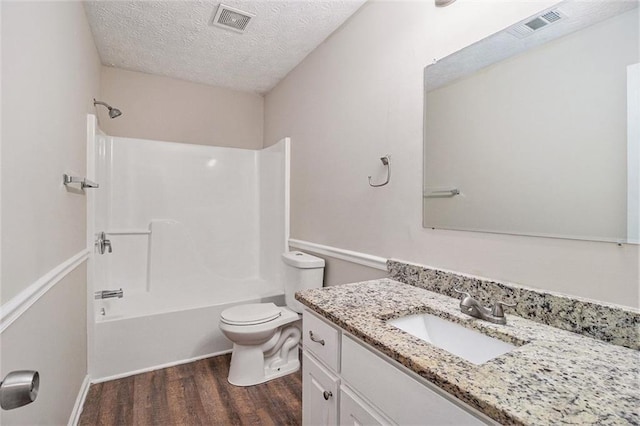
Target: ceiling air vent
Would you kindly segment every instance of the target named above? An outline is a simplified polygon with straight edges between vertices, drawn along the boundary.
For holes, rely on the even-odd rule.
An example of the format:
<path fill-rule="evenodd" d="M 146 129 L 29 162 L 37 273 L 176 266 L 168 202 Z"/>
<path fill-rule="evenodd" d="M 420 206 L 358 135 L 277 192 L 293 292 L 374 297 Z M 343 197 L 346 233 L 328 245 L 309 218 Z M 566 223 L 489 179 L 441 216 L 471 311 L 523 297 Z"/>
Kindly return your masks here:
<path fill-rule="evenodd" d="M 241 33 L 245 32 L 251 20 L 256 15 L 228 6 L 221 3 L 210 24 L 216 26 L 226 29 Z"/>
<path fill-rule="evenodd" d="M 555 9 L 544 13 L 525 22 L 520 23 L 511 28 L 508 32 L 519 38 L 523 38 L 543 28 L 545 28 L 554 23 L 559 21 L 565 17 L 558 9 Z"/>

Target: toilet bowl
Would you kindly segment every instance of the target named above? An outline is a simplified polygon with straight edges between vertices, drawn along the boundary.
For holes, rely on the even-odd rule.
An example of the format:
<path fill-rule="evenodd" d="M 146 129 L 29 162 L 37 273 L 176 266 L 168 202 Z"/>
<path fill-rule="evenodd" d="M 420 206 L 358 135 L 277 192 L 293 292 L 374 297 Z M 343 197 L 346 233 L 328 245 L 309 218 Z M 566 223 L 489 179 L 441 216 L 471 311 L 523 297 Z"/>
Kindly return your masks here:
<path fill-rule="evenodd" d="M 300 325 L 302 305 L 294 299 L 295 292 L 304 289 L 322 287 L 324 260 L 301 252 L 287 252 L 282 255 L 285 265 L 285 298 L 287 306 L 277 306 L 272 303 L 263 303 L 238 305 L 225 310 L 221 313 L 219 327 L 225 336 L 234 343 L 228 379 L 229 383 L 239 386 L 249 386 L 265 382 L 297 371 L 300 367 L 298 348 L 301 336 Z"/>
<path fill-rule="evenodd" d="M 300 366 L 298 354 L 298 344 L 300 340 L 299 314 L 285 307 L 279 307 L 272 303 L 263 304 L 246 304 L 227 309 L 222 313 L 219 326 L 224 335 L 234 343 L 232 357 L 228 379 L 229 383 L 239 386 L 247 386 L 261 383 L 297 371 Z"/>

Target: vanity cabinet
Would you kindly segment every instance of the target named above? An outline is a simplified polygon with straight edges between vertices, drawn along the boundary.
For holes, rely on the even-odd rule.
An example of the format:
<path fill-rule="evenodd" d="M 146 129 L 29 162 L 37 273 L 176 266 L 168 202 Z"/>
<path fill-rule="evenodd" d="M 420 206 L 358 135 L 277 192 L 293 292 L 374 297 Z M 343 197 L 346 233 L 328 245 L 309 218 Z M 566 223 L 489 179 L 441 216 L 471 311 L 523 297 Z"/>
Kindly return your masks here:
<path fill-rule="evenodd" d="M 338 399 L 339 381 L 338 377 L 323 366 L 305 351 L 303 354 L 303 398 L 302 402 L 303 410 L 303 425 L 314 425 L 331 426 L 337 424 L 338 414 Z"/>
<path fill-rule="evenodd" d="M 309 311 L 305 311 L 303 315 L 303 348 L 322 362 L 331 370 L 337 373 L 341 370 L 339 361 L 340 351 L 340 330 L 335 326 L 320 318 Z"/>
<path fill-rule="evenodd" d="M 439 425 L 471 425 L 496 424 L 493 420 L 456 399 L 394 361 L 308 310 L 304 310 L 303 319 L 303 425 L 390 425 L 394 424 Z"/>
<path fill-rule="evenodd" d="M 389 420 L 384 418 L 346 386 L 342 385 L 340 389 L 340 407 L 339 424 L 344 426 L 379 425 L 387 425 L 391 423 Z"/>
<path fill-rule="evenodd" d="M 303 315 L 303 361 L 302 365 L 303 375 L 303 425 L 311 425 L 332 426 L 338 424 L 339 379 L 340 333 L 339 329 L 309 312 L 305 311 Z"/>
<path fill-rule="evenodd" d="M 342 334 L 342 379 L 367 400 L 378 410 L 382 412 L 396 424 L 405 425 L 479 425 L 486 424 L 461 407 L 462 402 L 455 402 L 444 396 L 442 391 L 432 385 L 417 380 L 408 373 L 391 364 L 388 357 L 373 351 L 348 335 Z"/>

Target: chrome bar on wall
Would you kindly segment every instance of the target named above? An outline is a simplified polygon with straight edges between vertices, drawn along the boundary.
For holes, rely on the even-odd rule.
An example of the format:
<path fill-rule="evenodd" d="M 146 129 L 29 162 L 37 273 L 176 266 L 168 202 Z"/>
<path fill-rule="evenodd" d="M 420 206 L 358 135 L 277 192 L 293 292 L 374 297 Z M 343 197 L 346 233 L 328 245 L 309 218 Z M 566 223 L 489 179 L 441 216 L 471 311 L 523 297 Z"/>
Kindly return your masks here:
<path fill-rule="evenodd" d="M 116 229 L 118 230 L 105 231 L 105 234 L 110 235 L 147 235 L 151 234 L 151 230 L 149 229 Z"/>
<path fill-rule="evenodd" d="M 426 198 L 434 198 L 453 197 L 460 194 L 460 190 L 456 188 L 435 188 L 424 192 L 423 197 Z"/>

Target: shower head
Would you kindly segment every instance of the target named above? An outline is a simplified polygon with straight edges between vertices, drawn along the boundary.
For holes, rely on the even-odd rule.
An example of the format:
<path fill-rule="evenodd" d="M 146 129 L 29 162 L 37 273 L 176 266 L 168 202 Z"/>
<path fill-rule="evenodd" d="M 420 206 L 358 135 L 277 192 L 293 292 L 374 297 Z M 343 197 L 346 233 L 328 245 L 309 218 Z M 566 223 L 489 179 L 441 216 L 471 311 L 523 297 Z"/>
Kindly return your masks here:
<path fill-rule="evenodd" d="M 122 113 L 119 109 L 114 108 L 110 108 L 112 109 L 109 109 L 109 115 L 111 119 L 116 118 L 123 114 Z"/>
<path fill-rule="evenodd" d="M 113 119 L 118 117 L 122 115 L 122 113 L 119 109 L 111 107 L 111 106 L 104 102 L 100 101 L 96 101 L 94 97 L 94 106 L 97 105 L 102 105 L 108 108 L 108 113 L 110 118 Z"/>

